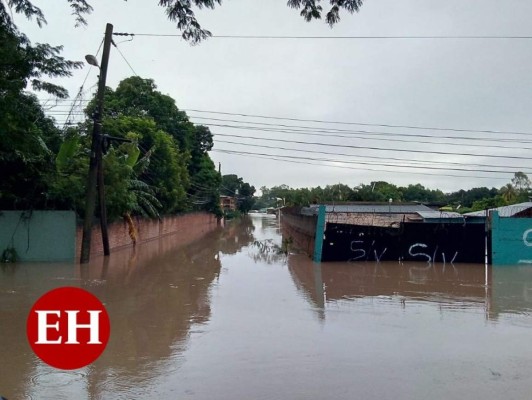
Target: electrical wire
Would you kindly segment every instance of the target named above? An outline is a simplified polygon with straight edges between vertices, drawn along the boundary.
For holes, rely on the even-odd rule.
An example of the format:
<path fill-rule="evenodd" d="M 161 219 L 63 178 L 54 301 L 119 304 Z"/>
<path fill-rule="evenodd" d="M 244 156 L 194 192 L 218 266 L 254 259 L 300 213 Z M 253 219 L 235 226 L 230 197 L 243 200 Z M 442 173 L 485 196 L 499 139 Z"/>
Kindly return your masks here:
<path fill-rule="evenodd" d="M 386 148 L 371 146 L 364 146 L 341 144 L 335 144 L 316 142 L 310 142 L 291 140 L 266 138 L 250 136 L 245 136 L 226 134 L 221 134 L 217 133 L 212 136 L 232 137 L 237 138 L 255 140 L 273 141 L 285 143 L 289 143 L 307 145 L 313 145 L 330 147 L 347 148 L 366 150 L 385 151 L 402 152 L 413 153 L 430 154 L 447 155 L 490 158 L 511 159 L 530 160 L 530 157 L 506 155 L 481 154 L 471 153 L 456 153 L 440 151 L 436 151 L 409 149 Z"/>
<path fill-rule="evenodd" d="M 467 172 L 471 171 L 471 168 L 445 167 L 441 167 L 426 165 L 393 164 L 388 162 L 383 162 L 375 163 L 377 162 L 359 161 L 344 160 L 334 159 L 321 159 L 305 157 L 293 156 L 285 156 L 291 158 L 318 161 L 322 161 L 342 163 L 346 164 L 369 165 L 378 165 L 396 167 L 413 169 L 434 170 L 457 171 L 462 171 Z M 478 169 L 474 172 L 493 173 L 509 173 L 511 174 L 515 172 L 510 170 L 496 170 L 482 169 Z M 223 142 L 229 144 L 232 142 Z M 282 155 L 274 155 L 279 157 Z M 530 171 L 525 172 L 530 174 Z"/>
<path fill-rule="evenodd" d="M 191 112 L 205 113 L 246 117 L 265 119 L 282 120 L 302 122 L 308 122 L 337 125 L 348 125 L 371 126 L 391 128 L 398 128 L 424 130 L 459 132 L 463 132 L 487 134 L 508 134 L 532 136 L 532 132 L 505 131 L 501 130 L 485 130 L 473 129 L 453 128 L 431 127 L 427 126 L 405 125 L 382 124 L 376 123 L 348 122 L 342 121 L 320 120 L 272 116 L 268 116 L 256 114 L 234 113 L 218 111 L 210 111 L 194 109 L 182 109 L 182 111 Z"/>
<path fill-rule="evenodd" d="M 470 138 L 462 136 L 437 136 L 422 134 L 416 134 L 401 132 L 387 132 L 377 131 L 355 130 L 332 128 L 295 125 L 278 124 L 259 122 L 228 119 L 207 117 L 200 117 L 193 115 L 188 115 L 189 118 L 194 119 L 222 122 L 227 122 L 265 126 L 271 127 L 290 128 L 290 132 L 303 132 L 330 133 L 363 134 L 363 135 L 388 136 L 400 135 L 402 137 L 429 138 L 461 140 L 479 140 L 479 138 L 475 137 Z M 513 138 L 482 138 L 483 141 L 494 142 L 507 142 L 532 143 L 532 140 L 520 140 Z M 329 135 L 336 137 L 349 137 L 349 135 Z M 217 126 L 225 126 L 227 125 L 204 124 L 202 125 Z"/>
<path fill-rule="evenodd" d="M 250 147 L 254 147 L 295 152 L 328 155 L 356 158 L 359 159 L 370 159 L 377 160 L 396 161 L 400 162 L 399 166 L 404 165 L 404 162 L 417 163 L 424 165 L 438 164 L 441 165 L 472 166 L 492 168 L 505 168 L 506 166 L 487 164 L 467 163 L 446 161 L 426 160 L 422 160 L 384 156 L 355 155 L 343 153 L 319 151 L 320 150 L 309 150 L 289 148 L 277 146 L 272 146 L 255 144 L 251 144 L 231 141 L 217 140 L 216 143 L 222 143 L 236 145 L 241 145 Z M 519 166 L 518 169 L 524 169 L 523 167 Z"/>
<path fill-rule="evenodd" d="M 347 40 L 531 40 L 532 36 L 514 36 L 492 35 L 398 35 L 376 36 L 365 36 L 361 35 L 353 36 L 298 36 L 276 35 L 211 35 L 210 38 L 221 39 L 254 39 L 297 40 L 302 39 Z M 112 35 L 120 36 L 143 37 L 177 37 L 182 38 L 182 34 L 139 33 L 130 33 L 116 32 Z"/>
<path fill-rule="evenodd" d="M 402 174 L 426 175 L 451 177 L 462 178 L 494 179 L 501 180 L 507 180 L 508 178 L 489 176 L 460 175 L 448 174 L 434 174 L 427 172 L 418 172 L 382 169 L 377 169 L 357 167 L 350 167 L 333 164 L 331 165 L 326 165 L 335 168 L 339 168 L 353 170 L 358 170 L 380 172 L 386 172 Z M 243 152 L 225 149 L 214 149 L 211 151 L 244 156 L 267 159 L 278 161 L 294 163 L 307 165 L 324 166 L 323 164 L 312 163 L 308 162 L 291 160 L 282 158 L 284 156 L 268 155 L 270 154 L 247 152 Z"/>
<path fill-rule="evenodd" d="M 489 134 L 519 135 L 528 136 L 532 136 L 532 132 L 515 131 L 505 130 L 491 130 L 471 129 L 427 126 L 407 125 L 400 125 L 376 123 L 370 123 L 343 121 L 324 120 L 274 116 L 269 116 L 258 114 L 237 113 L 231 112 L 206 110 L 202 110 L 190 108 L 184 108 L 180 111 L 209 114 L 235 116 L 271 120 L 279 120 L 301 122 L 307 122 L 323 124 L 337 125 L 360 126 L 395 128 L 432 131 L 442 131 L 468 133 Z M 368 131 L 354 131 L 357 133 L 379 133 Z M 50 98 L 39 98 L 40 102 L 50 100 Z M 62 99 L 61 102 L 72 102 L 72 99 Z M 335 131 L 342 132 L 346 132 L 345 130 L 335 129 Z M 304 127 L 304 129 L 316 127 Z M 328 128 L 328 130 L 333 130 L 333 128 Z M 446 138 L 456 138 L 451 136 Z M 91 100 L 83 100 L 87 102 Z M 482 137 L 483 141 L 486 138 Z M 254 124 L 260 124 L 256 122 Z M 280 124 L 275 125 L 282 126 Z"/>
<path fill-rule="evenodd" d="M 211 127 L 217 127 L 237 129 L 269 132 L 286 133 L 296 135 L 303 135 L 323 137 L 333 137 L 355 139 L 369 140 L 391 142 L 426 144 L 440 144 L 448 146 L 471 147 L 479 148 L 478 143 L 460 143 L 438 142 L 434 142 L 422 140 L 412 140 L 392 138 L 372 137 L 360 136 L 355 134 L 347 135 L 327 134 L 327 131 L 322 131 L 322 133 L 313 133 L 321 131 L 306 131 L 288 130 L 247 126 L 228 125 L 220 124 L 210 124 L 208 123 L 203 125 Z M 499 149 L 504 148 L 509 149 L 532 150 L 532 147 L 495 145 L 489 145 L 483 144 L 481 148 L 492 148 Z M 473 140 L 477 141 L 480 139 L 459 138 L 462 140 Z M 378 133 L 379 136 L 389 136 L 394 134 L 382 134 Z M 523 141 L 519 143 L 532 143 L 532 141 Z M 432 139 L 440 139 L 438 137 L 434 138 Z"/>

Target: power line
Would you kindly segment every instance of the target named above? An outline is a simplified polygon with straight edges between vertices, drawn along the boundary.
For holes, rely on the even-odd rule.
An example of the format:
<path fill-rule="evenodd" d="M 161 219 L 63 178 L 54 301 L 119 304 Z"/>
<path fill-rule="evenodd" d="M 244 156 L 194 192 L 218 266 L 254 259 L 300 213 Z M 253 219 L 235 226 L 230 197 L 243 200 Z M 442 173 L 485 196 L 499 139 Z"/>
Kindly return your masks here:
<path fill-rule="evenodd" d="M 464 140 L 480 140 L 476 137 L 452 136 L 436 136 L 424 134 L 416 134 L 401 132 L 387 132 L 377 131 L 355 130 L 321 127 L 279 124 L 260 122 L 208 117 L 199 117 L 195 115 L 188 115 L 191 119 L 223 122 L 227 122 L 247 124 L 258 125 L 262 126 L 288 128 L 295 132 L 337 133 L 358 134 L 384 136 L 389 136 L 400 135 L 401 137 L 432 138 L 441 139 Z M 513 138 L 482 138 L 483 141 L 500 142 L 532 143 L 532 140 L 520 140 Z M 223 126 L 225 125 L 204 124 L 204 125 Z M 349 137 L 347 136 L 337 135 L 340 137 Z"/>
<path fill-rule="evenodd" d="M 479 138 L 473 138 L 457 136 L 437 136 L 418 134 L 413 134 L 393 132 L 357 131 L 325 128 L 319 129 L 313 129 L 313 127 L 303 126 L 296 126 L 281 124 L 272 124 L 256 122 L 188 116 L 193 119 L 196 119 L 233 122 L 238 123 L 268 126 L 266 128 L 248 125 L 233 125 L 210 123 L 202 123 L 198 125 L 246 130 L 286 133 L 297 135 L 304 135 L 324 137 L 332 137 L 384 141 L 391 141 L 407 143 L 436 144 L 441 144 L 450 146 L 471 147 L 479 147 L 478 142 Z M 409 138 L 419 138 L 442 139 L 476 141 L 472 144 L 426 141 L 389 138 L 395 136 L 399 136 Z M 532 140 L 521 140 L 509 138 L 485 138 L 482 142 L 503 142 L 524 144 L 525 143 L 532 143 Z M 482 144 L 482 148 L 501 148 L 527 150 L 532 150 L 532 147 L 495 145 Z M 66 111 L 62 110 L 52 110 L 47 113 L 53 116 L 61 116 L 65 115 Z M 347 135 L 339 134 L 334 132 L 345 132 Z M 387 138 L 376 138 L 371 136 L 382 136 Z M 285 128 L 287 129 L 279 129 L 275 127 Z M 84 115 L 84 113 L 79 113 L 79 115 Z"/>
<path fill-rule="evenodd" d="M 492 35 L 397 35 L 375 36 L 358 35 L 356 36 L 351 35 L 347 36 L 298 36 L 276 35 L 213 35 L 209 38 L 220 39 L 243 39 L 294 40 L 527 40 L 532 39 L 532 36 L 514 36 Z M 129 33 L 115 32 L 114 36 L 149 37 L 177 37 L 182 38 L 181 34 L 140 33 Z"/>
<path fill-rule="evenodd" d="M 334 144 L 315 142 L 309 142 L 281 139 L 264 138 L 251 136 L 245 136 L 226 134 L 219 134 L 217 133 L 212 136 L 218 136 L 238 138 L 256 140 L 273 141 L 287 143 L 332 147 L 349 148 L 365 150 L 386 151 L 427 154 L 450 155 L 454 155 L 476 157 L 510 159 L 530 160 L 531 157 L 494 155 L 486 154 L 464 153 L 458 153 L 439 151 L 434 151 L 410 149 L 386 148 L 371 146 L 364 146 L 341 144 Z"/>
<path fill-rule="evenodd" d="M 486 130 L 458 128 L 437 127 L 408 125 L 398 125 L 390 124 L 370 123 L 343 121 L 322 120 L 297 118 L 290 117 L 270 116 L 255 114 L 238 113 L 208 110 L 190 109 L 185 108 L 180 111 L 233 116 L 264 119 L 269 120 L 280 120 L 302 122 L 308 122 L 335 125 L 343 125 L 364 126 L 375 127 L 396 128 L 422 130 L 427 130 L 469 133 L 490 134 L 521 135 L 528 136 L 532 136 L 532 132 L 497 130 Z M 356 131 L 356 133 L 386 133 L 384 132 Z M 350 132 L 345 130 L 331 128 L 326 129 L 341 132 Z M 75 99 L 63 99 L 59 102 L 71 102 Z M 51 98 L 41 98 L 40 101 L 44 101 L 51 100 Z M 265 123 L 249 122 L 250 123 L 267 125 Z M 456 137 L 441 137 L 452 139 Z M 233 120 L 226 120 L 229 122 L 233 122 Z M 91 100 L 81 100 L 87 102 Z M 304 127 L 307 128 L 316 128 L 314 127 Z M 202 118 L 196 116 L 193 118 Z M 210 119 L 214 120 L 214 118 L 205 118 Z M 407 135 L 402 133 L 402 135 Z"/>
<path fill-rule="evenodd" d="M 196 120 L 197 119 L 210 121 L 227 122 L 248 124 L 272 127 L 288 128 L 290 132 L 313 132 L 322 134 L 323 133 L 341 133 L 374 136 L 394 136 L 398 135 L 402 137 L 426 138 L 439 139 L 464 140 L 470 140 L 478 141 L 479 137 L 451 136 L 436 136 L 424 134 L 416 134 L 401 132 L 365 131 L 367 130 L 354 130 L 333 128 L 308 126 L 279 124 L 269 123 L 250 121 L 219 118 L 200 117 L 193 115 L 189 115 L 189 118 Z M 482 138 L 482 142 L 505 142 L 528 143 L 532 143 L 532 140 L 521 140 L 514 138 Z M 350 137 L 345 135 L 329 135 L 327 136 L 340 137 Z M 225 125 L 206 124 L 202 125 L 215 126 L 220 126 L 224 127 Z"/>
<path fill-rule="evenodd" d="M 507 180 L 507 178 L 488 176 L 461 175 L 445 174 L 434 174 L 427 172 L 419 172 L 391 170 L 356 167 L 351 167 L 332 164 L 327 166 L 338 168 L 353 170 L 358 170 L 380 172 L 388 172 L 392 173 L 422 175 L 440 176 L 462 178 L 494 179 L 499 180 Z M 319 164 L 308 162 L 289 159 L 290 156 L 279 156 L 262 153 L 247 152 L 222 149 L 213 149 L 212 151 L 229 154 L 245 156 L 256 158 L 270 159 L 272 160 L 293 163 L 308 165 L 324 166 L 323 164 Z"/>
<path fill-rule="evenodd" d="M 316 131 L 281 130 L 283 129 L 264 128 L 249 126 L 241 126 L 217 124 L 211 124 L 207 123 L 206 126 L 213 127 L 218 127 L 269 132 L 286 133 L 296 135 L 305 135 L 322 137 L 333 137 L 355 139 L 369 140 L 391 142 L 411 143 L 445 145 L 448 146 L 471 147 L 479 148 L 478 142 L 473 144 L 461 143 L 435 142 L 431 141 L 399 139 L 393 138 L 371 137 L 359 136 L 355 134 L 347 135 L 327 134 L 329 131 L 320 131 L 323 133 L 312 133 Z M 515 146 L 493 145 L 482 144 L 481 148 L 493 148 L 500 149 L 502 148 L 509 149 L 532 150 L 532 147 Z M 467 140 L 480 140 L 477 138 L 456 138 L 454 139 Z M 386 134 L 376 133 L 380 136 L 392 136 L 395 134 Z M 519 143 L 532 143 L 532 142 L 525 141 Z M 434 139 L 439 139 L 439 137 L 431 137 Z"/>
<path fill-rule="evenodd" d="M 265 119 L 282 120 L 302 122 L 309 122 L 326 124 L 341 125 L 375 126 L 379 127 L 427 130 L 461 132 L 499 134 L 508 134 L 532 136 L 532 132 L 501 131 L 503 130 L 483 130 L 471 129 L 453 128 L 431 127 L 424 126 L 404 125 L 381 124 L 373 123 L 351 122 L 338 121 L 322 120 L 306 119 L 286 117 L 269 116 L 254 114 L 235 113 L 216 111 L 210 111 L 194 109 L 182 109 L 182 111 L 215 114 L 257 118 Z"/>
<path fill-rule="evenodd" d="M 251 144 L 239 142 L 221 140 L 217 140 L 216 143 L 221 143 L 261 148 L 305 153 L 329 155 L 362 159 L 382 160 L 389 161 L 397 161 L 401 163 L 398 166 L 404 165 L 404 162 L 416 163 L 424 165 L 429 165 L 433 164 L 444 165 L 469 166 L 493 168 L 504 168 L 508 166 L 488 164 L 467 163 L 446 161 L 426 160 L 421 160 L 409 158 L 403 158 L 383 156 L 372 156 L 366 155 L 362 156 L 343 153 L 337 153 L 321 151 L 317 150 L 295 149 L 277 146 L 272 146 L 256 144 Z M 522 167 L 514 167 L 520 169 L 526 169 Z"/>
<path fill-rule="evenodd" d="M 389 162 L 382 162 L 356 161 L 333 159 L 312 159 L 315 160 L 333 162 L 338 162 L 351 164 L 372 165 L 392 166 L 397 167 L 411 168 L 415 169 L 436 170 L 464 171 L 471 171 L 471 168 L 445 167 L 437 167 L 430 165 L 409 165 L 404 163 L 400 164 L 392 164 L 388 161 Z M 500 170 L 491 170 L 479 169 L 475 172 L 498 173 L 512 173 L 516 171 Z M 290 156 L 285 156 L 296 158 L 309 159 L 308 157 Z M 236 144 L 233 142 L 227 141 L 223 141 L 223 143 L 230 144 Z M 504 167 L 494 166 L 497 168 L 502 168 Z"/>

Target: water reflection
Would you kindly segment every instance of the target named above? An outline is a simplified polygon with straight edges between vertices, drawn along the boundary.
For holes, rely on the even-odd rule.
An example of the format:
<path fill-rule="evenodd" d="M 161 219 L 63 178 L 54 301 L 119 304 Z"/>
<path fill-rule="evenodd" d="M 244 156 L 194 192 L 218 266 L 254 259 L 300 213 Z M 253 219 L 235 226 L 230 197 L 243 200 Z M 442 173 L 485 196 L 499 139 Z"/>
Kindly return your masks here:
<path fill-rule="evenodd" d="M 488 314 L 490 309 L 491 289 L 491 269 L 487 275 L 488 281 L 486 286 L 484 265 L 453 265 L 413 263 L 329 263 L 315 264 L 310 262 L 308 258 L 302 255 L 294 255 L 289 258 L 288 263 L 289 269 L 296 285 L 317 308 L 324 308 L 327 302 L 357 299 L 367 297 L 385 297 L 400 304 L 404 307 L 411 301 L 417 302 L 421 301 L 434 302 L 457 308 L 485 306 Z"/>
<path fill-rule="evenodd" d="M 481 397 L 493 400 L 510 387 L 518 399 L 529 387 L 526 377 L 514 378 L 529 368 L 532 355 L 526 346 L 532 324 L 529 315 L 532 308 L 532 268 L 522 267 L 489 268 L 479 265 L 368 263 L 312 263 L 306 255 L 284 252 L 277 218 L 266 216 L 255 216 L 233 222 L 200 238 L 188 237 L 187 232 L 114 253 L 110 258 L 95 259 L 88 268 L 70 264 L 23 264 L 0 268 L 0 349 L 3 361 L 0 365 L 0 394 L 12 399 L 25 398 L 83 399 L 148 398 L 391 398 L 446 398 Z M 111 319 L 111 339 L 105 352 L 97 362 L 82 370 L 63 372 L 48 367 L 34 357 L 24 335 L 27 312 L 38 297 L 52 288 L 68 285 L 84 287 L 104 301 Z M 460 397 L 449 392 L 460 386 Z"/>
<path fill-rule="evenodd" d="M 255 226 L 251 218 L 243 218 L 233 221 L 229 221 L 226 225 L 224 230 L 219 232 L 219 240 L 217 244 L 220 251 L 224 254 L 228 255 L 237 253 L 245 246 L 246 246 L 254 241 L 254 236 Z"/>
<path fill-rule="evenodd" d="M 296 286 L 307 300 L 314 306 L 320 317 L 325 318 L 326 304 L 341 301 L 354 301 L 365 298 L 379 298 L 400 304 L 403 308 L 421 302 L 433 303 L 444 309 L 482 309 L 488 319 L 495 320 L 503 313 L 530 314 L 532 311 L 532 268 L 523 266 L 487 267 L 477 264 L 438 264 L 408 263 L 402 264 L 389 262 L 383 263 L 312 263 L 306 255 L 291 255 L 288 259 L 289 270 Z"/>
<path fill-rule="evenodd" d="M 173 248 L 173 239 L 164 239 L 140 249 L 123 252 L 112 260 L 112 265 L 101 264 L 100 268 L 84 269 L 82 285 L 89 289 L 105 302 L 112 323 L 112 337 L 104 354 L 91 368 L 89 376 L 90 393 L 98 395 L 108 392 L 117 393 L 122 386 L 129 388 L 137 386 L 143 387 L 169 367 L 178 368 L 182 360 L 178 357 L 186 348 L 191 329 L 200 326 L 209 320 L 211 314 L 209 288 L 218 279 L 221 267 L 216 247 L 211 244 L 218 239 L 216 233 L 182 248 Z"/>
<path fill-rule="evenodd" d="M 492 316 L 496 318 L 505 313 L 528 314 L 532 313 L 532 266 L 515 265 L 513 266 L 498 266 L 493 268 L 493 276 L 492 283 L 494 299 L 492 307 Z"/>
<path fill-rule="evenodd" d="M 241 232 L 253 231 L 248 221 L 245 227 L 215 231 L 198 240 L 185 234 L 170 236 L 129 249 L 114 252 L 110 258 L 97 258 L 88 266 L 69 264 L 24 264 L 2 268 L 0 284 L 0 316 L 2 357 L 10 363 L 0 363 L 0 394 L 10 398 L 73 398 L 72 394 L 86 392 L 89 398 L 107 398 L 106 393 L 119 393 L 126 388 L 129 394 L 136 386 L 143 387 L 167 368 L 180 368 L 179 354 L 185 350 L 193 327 L 197 333 L 211 316 L 209 288 L 218 280 L 221 267 L 218 251 L 236 251 L 252 239 Z M 59 286 L 80 286 L 92 292 L 106 305 L 112 324 L 112 334 L 105 352 L 92 366 L 75 372 L 57 372 L 36 359 L 21 333 L 25 333 L 26 316 L 34 301 L 45 292 Z M 58 383 L 68 386 L 57 393 Z M 3 388 L 9 388 L 9 392 L 1 392 Z"/>

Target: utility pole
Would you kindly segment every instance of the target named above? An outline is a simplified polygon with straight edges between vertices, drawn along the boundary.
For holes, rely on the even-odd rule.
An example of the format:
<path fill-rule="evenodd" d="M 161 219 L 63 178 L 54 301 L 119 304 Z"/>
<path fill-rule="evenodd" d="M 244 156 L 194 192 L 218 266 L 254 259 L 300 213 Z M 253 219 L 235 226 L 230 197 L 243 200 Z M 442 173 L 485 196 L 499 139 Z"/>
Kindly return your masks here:
<path fill-rule="evenodd" d="M 103 187 L 102 148 L 102 119 L 106 79 L 113 29 L 113 25 L 108 23 L 106 26 L 103 51 L 100 69 L 97 97 L 97 106 L 94 117 L 94 125 L 93 129 L 89 168 L 86 197 L 86 206 L 81 249 L 80 263 L 88 263 L 90 259 L 90 255 L 92 224 L 95 209 L 96 197 L 96 187 L 98 182 L 100 198 L 101 220 L 102 237 L 105 255 L 109 255 L 109 245 L 107 233 L 107 226 Z"/>

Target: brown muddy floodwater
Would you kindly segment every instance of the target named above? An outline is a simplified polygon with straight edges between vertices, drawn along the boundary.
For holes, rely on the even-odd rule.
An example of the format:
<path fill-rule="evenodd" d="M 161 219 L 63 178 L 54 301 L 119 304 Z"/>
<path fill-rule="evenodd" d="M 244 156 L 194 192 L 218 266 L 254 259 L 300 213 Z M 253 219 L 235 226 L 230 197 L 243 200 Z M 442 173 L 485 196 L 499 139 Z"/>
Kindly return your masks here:
<path fill-rule="evenodd" d="M 277 253 L 281 240 L 278 222 L 274 217 L 257 215 L 228 225 L 191 244 L 181 246 L 170 237 L 116 253 L 107 260 L 96 258 L 88 268 L 73 264 L 33 264 L 3 265 L 0 271 L 0 394 L 10 399 L 395 399 L 532 399 L 532 267 L 516 266 L 489 268 L 478 265 L 371 263 L 336 263 L 312 264 L 305 255 Z M 27 315 L 34 301 L 48 290 L 61 286 L 79 286 L 92 292 L 105 303 L 111 320 L 111 338 L 103 356 L 90 366 L 76 371 L 58 371 L 42 363 L 32 352 L 26 340 L 25 327 Z"/>

